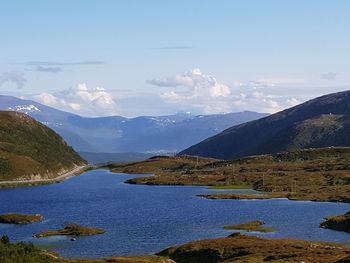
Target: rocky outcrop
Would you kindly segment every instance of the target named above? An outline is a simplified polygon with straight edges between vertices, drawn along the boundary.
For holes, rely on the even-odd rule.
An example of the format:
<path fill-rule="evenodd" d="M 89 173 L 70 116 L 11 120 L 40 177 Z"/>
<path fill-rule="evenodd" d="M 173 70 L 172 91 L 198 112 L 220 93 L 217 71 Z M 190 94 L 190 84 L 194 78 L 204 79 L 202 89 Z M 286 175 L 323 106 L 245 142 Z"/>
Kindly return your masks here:
<path fill-rule="evenodd" d="M 332 230 L 342 231 L 350 233 L 350 211 L 343 215 L 327 217 L 325 222 L 322 222 L 320 226 L 323 228 L 334 229 Z"/>

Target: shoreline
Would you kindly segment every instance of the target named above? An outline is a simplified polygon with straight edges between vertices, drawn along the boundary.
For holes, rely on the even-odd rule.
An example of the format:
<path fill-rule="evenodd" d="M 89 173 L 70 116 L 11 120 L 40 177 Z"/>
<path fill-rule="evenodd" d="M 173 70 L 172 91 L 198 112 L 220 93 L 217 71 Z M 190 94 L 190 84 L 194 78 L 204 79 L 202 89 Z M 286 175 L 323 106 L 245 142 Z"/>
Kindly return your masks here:
<path fill-rule="evenodd" d="M 88 170 L 88 169 L 92 167 L 93 166 L 87 165 L 83 165 L 74 168 L 71 170 L 54 178 L 45 179 L 25 180 L 20 180 L 4 181 L 0 181 L 0 189 L 3 188 L 11 188 L 23 186 L 41 185 L 44 184 L 56 183 L 64 181 L 74 176 L 77 176 Z"/>
<path fill-rule="evenodd" d="M 208 257 L 208 260 L 216 259 L 216 255 L 221 258 L 226 259 L 224 254 L 221 253 L 222 248 L 227 248 L 232 251 L 233 255 L 237 253 L 241 253 L 242 249 L 235 244 L 246 242 L 247 247 L 243 250 L 253 254 L 237 256 L 237 260 L 243 260 L 237 262 L 245 262 L 243 261 L 250 258 L 262 261 L 272 256 L 269 252 L 270 246 L 274 249 L 273 256 L 277 260 L 284 257 L 294 259 L 295 254 L 300 253 L 302 258 L 307 257 L 312 258 L 321 253 L 329 253 L 333 259 L 325 262 L 339 262 L 332 260 L 337 257 L 332 253 L 327 251 L 334 251 L 342 254 L 340 260 L 347 255 L 350 255 L 349 248 L 342 248 L 341 244 L 337 243 L 322 241 L 309 241 L 300 239 L 276 238 L 260 238 L 253 235 L 246 235 L 246 233 L 239 235 L 236 231 L 227 237 L 211 238 L 207 239 L 190 241 L 183 244 L 171 246 L 153 255 L 135 256 L 125 257 L 127 256 L 115 256 L 108 258 L 110 261 L 104 260 L 103 258 L 91 259 L 71 259 L 58 256 L 56 257 L 66 263 L 80 263 L 84 262 L 88 263 L 98 263 L 117 262 L 123 262 L 127 263 L 136 262 L 157 262 L 158 256 L 162 260 L 173 260 L 171 261 L 159 261 L 159 263 L 167 262 L 171 263 L 178 262 L 191 262 L 190 255 L 197 252 L 199 257 L 203 256 Z M 282 251 L 283 246 L 278 245 L 280 244 L 288 246 L 288 250 Z M 257 250 L 253 245 L 256 244 L 261 245 L 261 249 Z M 81 167 L 77 167 L 68 173 L 70 173 L 79 168 L 84 169 Z M 213 252 L 206 255 L 205 251 Z M 66 173 L 60 176 L 63 177 L 68 175 Z M 298 248 L 295 247 L 295 242 L 298 244 Z M 100 168 L 91 166 L 89 168 Z M 181 254 L 181 259 L 177 257 Z M 143 261 L 148 259 L 153 261 Z M 249 244 L 253 244 L 251 247 Z M 49 250 L 47 253 L 51 253 Z"/>
<path fill-rule="evenodd" d="M 294 201 L 310 201 L 350 203 L 350 187 L 347 181 L 349 177 L 350 169 L 347 163 L 350 159 L 350 149 L 335 149 L 320 149 L 316 151 L 304 150 L 300 152 L 283 153 L 274 155 L 265 155 L 249 157 L 230 161 L 210 160 L 188 156 L 181 156 L 171 157 L 157 156 L 141 162 L 121 163 L 116 163 L 105 166 L 113 173 L 141 174 L 145 175 L 129 179 L 124 183 L 146 185 L 175 185 L 204 186 L 212 188 L 240 188 L 244 186 L 265 194 L 264 198 L 250 194 L 249 199 L 268 199 L 277 197 L 284 198 Z M 236 194 L 231 196 L 227 193 L 204 193 L 213 199 L 247 199 Z"/>

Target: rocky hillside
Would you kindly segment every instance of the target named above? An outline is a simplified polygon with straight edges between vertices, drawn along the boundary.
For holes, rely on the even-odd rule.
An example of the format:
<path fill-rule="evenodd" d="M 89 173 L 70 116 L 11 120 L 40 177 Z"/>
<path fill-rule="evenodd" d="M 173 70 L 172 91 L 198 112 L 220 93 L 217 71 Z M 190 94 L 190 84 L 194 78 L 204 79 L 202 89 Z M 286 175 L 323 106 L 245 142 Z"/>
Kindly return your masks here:
<path fill-rule="evenodd" d="M 350 137 L 348 136 L 350 131 L 350 91 L 346 91 L 327 95 L 314 99 L 299 105 L 261 119 L 232 127 L 215 136 L 209 138 L 183 151 L 181 154 L 197 155 L 202 156 L 224 159 L 235 159 L 245 156 L 272 153 L 309 148 L 313 148 L 333 146 L 350 146 Z"/>
<path fill-rule="evenodd" d="M 85 161 L 56 133 L 44 125 L 36 121 L 24 113 L 0 111 L 0 181 L 4 181 L 26 179 L 35 179 L 52 178 L 73 168 L 85 164 Z"/>

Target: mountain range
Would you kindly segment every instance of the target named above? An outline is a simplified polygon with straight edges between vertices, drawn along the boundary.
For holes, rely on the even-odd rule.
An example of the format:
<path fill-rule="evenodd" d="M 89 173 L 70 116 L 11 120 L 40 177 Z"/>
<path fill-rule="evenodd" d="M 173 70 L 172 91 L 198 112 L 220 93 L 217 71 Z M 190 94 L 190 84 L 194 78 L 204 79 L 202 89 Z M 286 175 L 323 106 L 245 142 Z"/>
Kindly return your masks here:
<path fill-rule="evenodd" d="M 108 153 L 137 152 L 150 153 L 154 154 L 168 152 L 177 152 L 218 133 L 231 126 L 267 116 L 267 114 L 247 111 L 243 112 L 211 115 L 192 115 L 188 113 L 182 113 L 166 116 L 144 116 L 133 118 L 127 118 L 119 116 L 89 118 L 58 110 L 30 100 L 25 100 L 9 96 L 0 96 L 0 110 L 10 110 L 25 113 L 56 131 L 59 134 L 78 152 L 101 152 Z"/>
<path fill-rule="evenodd" d="M 344 91 L 323 96 L 311 100 L 296 106 L 260 119 L 231 127 L 218 134 L 184 150 L 180 154 L 196 155 L 224 159 L 234 159 L 246 156 L 290 151 L 307 148 L 312 148 L 336 146 L 350 146 L 350 91 Z"/>

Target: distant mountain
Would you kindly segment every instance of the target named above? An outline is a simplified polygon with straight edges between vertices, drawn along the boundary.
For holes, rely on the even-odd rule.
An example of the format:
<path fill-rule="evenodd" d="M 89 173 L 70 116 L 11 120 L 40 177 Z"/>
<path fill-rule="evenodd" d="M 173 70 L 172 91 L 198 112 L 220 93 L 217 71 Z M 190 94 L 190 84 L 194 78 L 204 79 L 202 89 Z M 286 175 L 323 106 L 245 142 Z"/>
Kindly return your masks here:
<path fill-rule="evenodd" d="M 63 137 L 76 151 L 83 152 L 103 152 L 107 153 L 128 152 L 136 152 L 151 153 L 155 154 L 167 152 L 177 152 L 218 133 L 231 126 L 267 116 L 267 114 L 246 111 L 237 113 L 209 115 L 199 115 L 195 116 L 187 113 L 182 113 L 174 115 L 153 117 L 151 116 L 143 116 L 135 118 L 128 118 L 117 116 L 94 118 L 88 118 L 65 112 L 49 107 L 33 101 L 20 99 L 8 96 L 0 96 L 0 110 L 11 110 L 25 113 L 29 115 L 53 129 Z"/>
<path fill-rule="evenodd" d="M 323 96 L 304 103 L 261 119 L 232 127 L 185 150 L 180 153 L 225 159 L 233 159 L 245 156 L 279 152 L 283 151 L 307 148 L 311 148 L 335 146 L 350 146 L 350 90 Z"/>
<path fill-rule="evenodd" d="M 56 177 L 58 174 L 63 173 L 75 167 L 85 164 L 85 161 L 54 131 L 25 114 L 17 112 L 9 112 L 0 111 L 0 180 L 6 181 L 20 179 L 39 179 Z"/>

